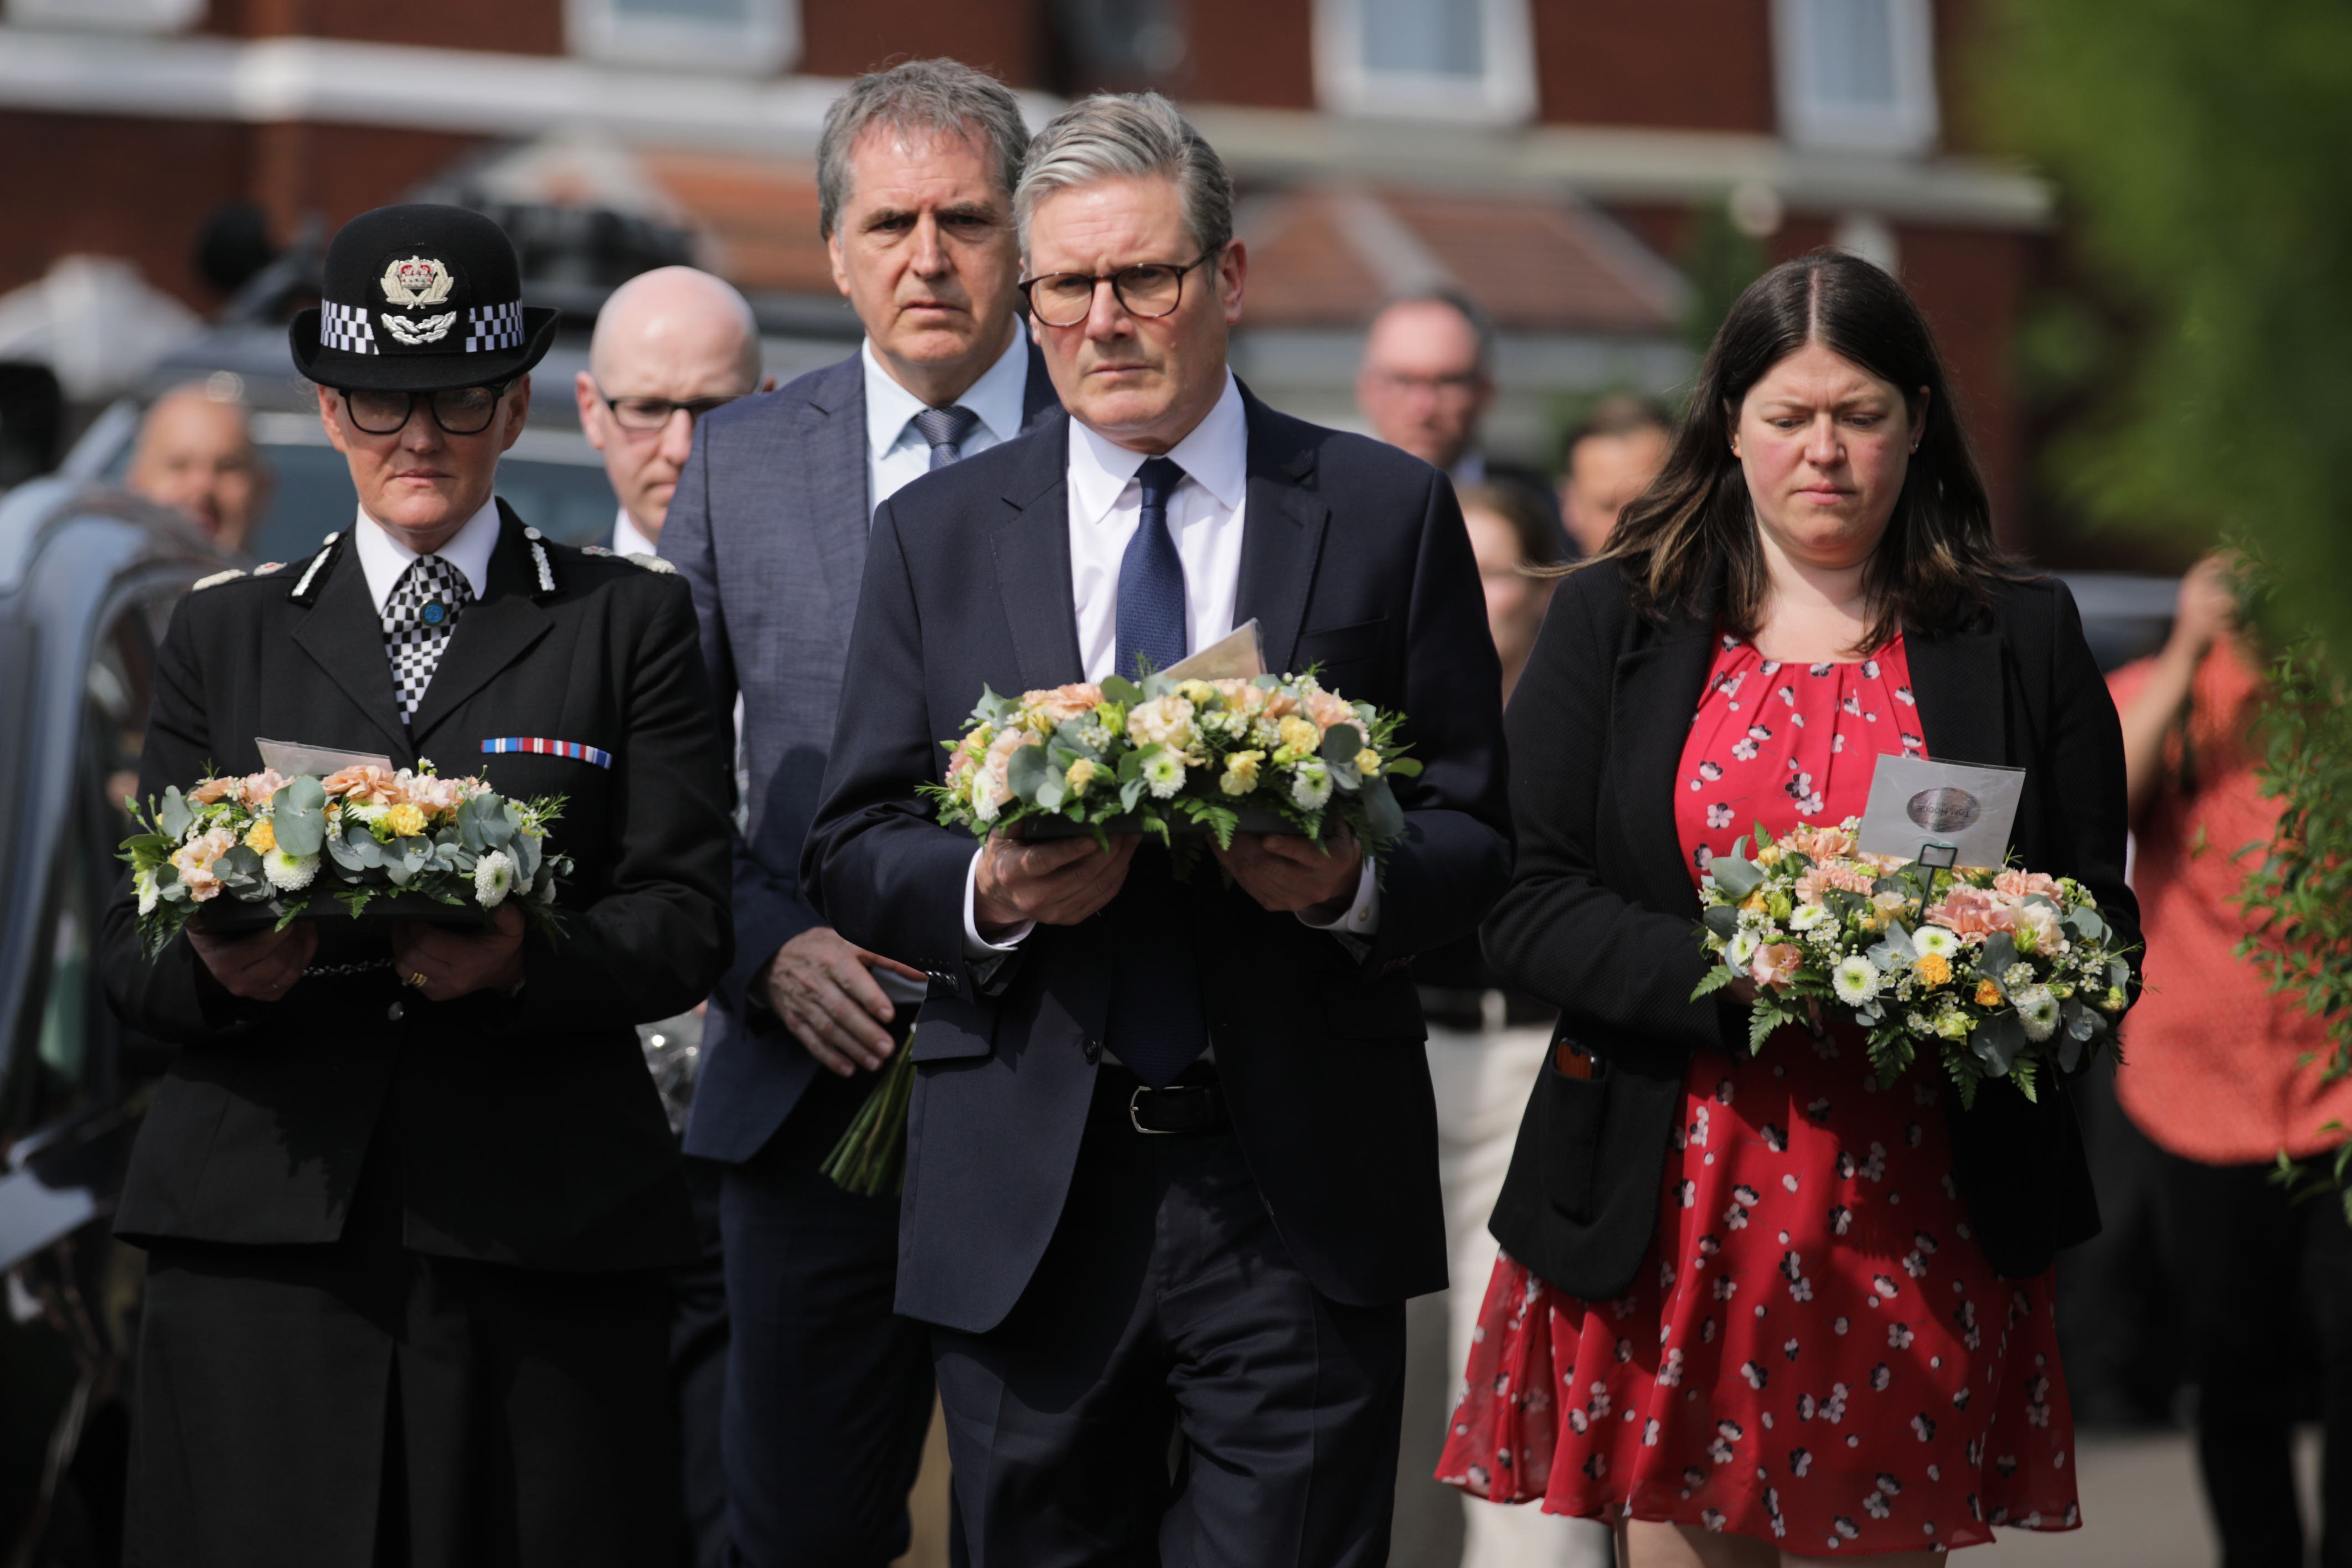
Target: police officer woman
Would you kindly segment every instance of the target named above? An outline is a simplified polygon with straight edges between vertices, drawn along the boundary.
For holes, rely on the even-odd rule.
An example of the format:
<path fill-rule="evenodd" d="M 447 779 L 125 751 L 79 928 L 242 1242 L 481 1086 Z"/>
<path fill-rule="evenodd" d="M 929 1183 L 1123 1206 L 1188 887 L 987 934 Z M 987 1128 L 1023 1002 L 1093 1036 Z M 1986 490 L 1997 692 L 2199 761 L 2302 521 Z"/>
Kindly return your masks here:
<path fill-rule="evenodd" d="M 725 756 L 709 712 L 689 595 L 674 577 L 548 542 L 492 494 L 499 457 L 520 435 L 556 312 L 522 307 L 515 250 L 488 219 L 456 207 L 406 205 L 354 218 L 328 247 L 322 307 L 295 319 L 292 350 L 354 481 L 360 509 L 309 560 L 214 583 L 181 604 L 161 648 L 141 792 L 260 769 L 259 738 L 480 774 L 508 796 L 563 795 L 551 847 L 576 864 L 552 937 L 503 906 L 488 928 L 334 919 L 234 938 L 195 922 L 152 962 L 142 957 L 128 898 L 109 911 L 108 985 L 123 1019 L 177 1050 L 138 1137 L 116 1227 L 150 1254 L 135 1395 L 129 1561 L 178 1565 L 635 1564 L 671 1561 L 678 1537 L 674 1418 L 667 1387 L 667 1268 L 696 1255 L 680 1163 L 630 1025 L 690 1008 L 730 953 Z"/>

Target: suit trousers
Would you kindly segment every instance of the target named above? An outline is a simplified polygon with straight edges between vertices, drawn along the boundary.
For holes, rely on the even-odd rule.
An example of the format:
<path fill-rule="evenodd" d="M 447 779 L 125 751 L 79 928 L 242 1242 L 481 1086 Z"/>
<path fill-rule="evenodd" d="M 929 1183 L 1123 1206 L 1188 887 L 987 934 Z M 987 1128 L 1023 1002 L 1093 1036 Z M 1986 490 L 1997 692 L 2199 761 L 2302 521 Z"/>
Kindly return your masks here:
<path fill-rule="evenodd" d="M 2209 1166 L 2177 1158 L 2168 1163 L 2161 1198 L 2170 1274 L 2179 1295 L 2189 1374 L 2198 1386 L 2197 1450 L 2201 1478 L 2222 1548 L 2221 1568 L 2302 1568 L 2306 1555 L 2292 1468 L 2292 1427 L 2315 1414 L 2323 1421 L 2320 1568 L 2352 1568 L 2352 1234 L 2341 1205 L 2329 1198 L 2294 1205 L 2271 1180 L 2268 1165 Z"/>
<path fill-rule="evenodd" d="M 895 1315 L 898 1199 L 854 1195 L 835 1185 L 818 1168 L 877 1082 L 867 1072 L 847 1079 L 821 1071 L 768 1143 L 749 1162 L 725 1167 L 720 1197 L 721 1246 L 731 1321 L 722 1433 L 731 1562 L 751 1568 L 882 1568 L 907 1551 L 912 1529 L 906 1501 L 920 1465 L 933 1403 L 930 1359 L 924 1327 Z"/>
<path fill-rule="evenodd" d="M 932 1331 L 963 1541 L 971 1568 L 1375 1568 L 1388 1560 L 1406 1345 L 1402 1303 L 1350 1307 L 1318 1294 L 1289 1256 L 1231 1132 L 1152 1136 L 1134 1130 L 1126 1109 L 1137 1079 L 1104 1064 L 1063 1213 L 1035 1275 L 1005 1322 L 985 1333 Z"/>
<path fill-rule="evenodd" d="M 624 1568 L 677 1563 L 681 1536 L 676 1416 L 667 1358 L 672 1286 L 662 1270 L 567 1275 L 415 1253 L 400 1246 L 401 1205 L 384 1170 L 392 1159 L 372 1148 L 342 1238 L 327 1245 L 251 1246 L 182 1241 L 152 1243 L 138 1348 L 125 1562 L 144 1568 Z"/>

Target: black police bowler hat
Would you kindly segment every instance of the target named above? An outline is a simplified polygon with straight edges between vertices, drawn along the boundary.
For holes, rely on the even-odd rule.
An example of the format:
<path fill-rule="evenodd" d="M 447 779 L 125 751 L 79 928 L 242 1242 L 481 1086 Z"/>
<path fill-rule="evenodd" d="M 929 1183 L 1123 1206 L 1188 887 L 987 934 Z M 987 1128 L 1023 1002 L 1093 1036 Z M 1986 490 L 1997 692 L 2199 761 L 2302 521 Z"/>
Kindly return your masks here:
<path fill-rule="evenodd" d="M 529 371 L 551 347 L 559 311 L 521 305 L 518 255 L 505 233 L 486 216 L 455 205 L 417 204 L 380 207 L 352 219 L 330 241 L 323 267 L 322 307 L 299 311 L 289 328 L 293 357 L 299 371 L 312 381 L 338 388 L 423 391 L 506 382 Z"/>

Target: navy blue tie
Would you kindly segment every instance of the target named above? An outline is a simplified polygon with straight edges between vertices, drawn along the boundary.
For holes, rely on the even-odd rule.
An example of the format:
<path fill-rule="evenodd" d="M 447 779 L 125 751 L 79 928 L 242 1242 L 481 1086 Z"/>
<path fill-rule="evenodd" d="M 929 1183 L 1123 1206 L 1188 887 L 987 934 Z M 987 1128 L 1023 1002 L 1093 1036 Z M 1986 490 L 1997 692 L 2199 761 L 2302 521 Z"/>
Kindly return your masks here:
<path fill-rule="evenodd" d="M 912 416 L 912 422 L 930 449 L 929 468 L 935 470 L 950 465 L 961 459 L 962 445 L 979 423 L 979 416 L 961 404 L 946 409 L 926 408 Z"/>
<path fill-rule="evenodd" d="M 1141 490 L 1139 521 L 1123 555 L 1118 582 L 1113 673 L 1130 679 L 1138 679 L 1137 656 L 1145 656 L 1154 669 L 1164 669 L 1181 660 L 1188 652 L 1186 587 L 1183 566 L 1167 522 L 1168 501 L 1185 475 L 1180 466 L 1165 456 L 1146 458 L 1136 475 Z"/>
<path fill-rule="evenodd" d="M 1143 1083 L 1166 1087 L 1206 1048 L 1208 1037 L 1186 909 L 1189 890 L 1173 882 L 1165 856 L 1153 845 L 1138 853 L 1120 892 L 1105 910 L 1115 954 L 1107 1031 L 1108 1047 Z M 1141 488 L 1140 518 L 1121 561 L 1116 622 L 1116 673 L 1135 679 L 1139 654 L 1162 671 L 1181 660 L 1188 651 L 1185 577 L 1166 519 L 1168 501 L 1185 475 L 1180 466 L 1163 456 L 1143 462 L 1137 476 Z"/>

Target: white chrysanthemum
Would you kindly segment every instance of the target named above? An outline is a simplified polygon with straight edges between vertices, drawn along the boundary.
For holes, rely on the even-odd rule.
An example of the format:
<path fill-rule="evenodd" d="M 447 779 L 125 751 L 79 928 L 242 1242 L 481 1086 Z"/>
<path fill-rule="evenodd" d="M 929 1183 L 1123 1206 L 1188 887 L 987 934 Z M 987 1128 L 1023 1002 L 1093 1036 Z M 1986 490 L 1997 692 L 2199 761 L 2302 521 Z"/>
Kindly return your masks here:
<path fill-rule="evenodd" d="M 1841 1002 L 1854 1005 L 1868 1002 L 1878 994 L 1881 982 L 1879 973 L 1874 963 L 1859 954 L 1846 957 L 1834 967 L 1832 977 L 1834 993 Z"/>
<path fill-rule="evenodd" d="M 1296 768 L 1291 786 L 1292 800 L 1302 809 L 1311 811 L 1321 809 L 1329 799 L 1332 790 L 1328 766 L 1318 760 L 1302 763 Z"/>
<path fill-rule="evenodd" d="M 1161 747 L 1144 761 L 1141 771 L 1150 793 L 1154 798 L 1168 799 L 1179 793 L 1184 784 L 1186 773 L 1182 761 L 1173 751 Z"/>
<path fill-rule="evenodd" d="M 152 869 L 136 872 L 134 876 L 134 886 L 138 899 L 138 913 L 142 917 L 152 913 L 160 900 L 160 888 L 155 873 Z"/>
<path fill-rule="evenodd" d="M 2014 1005 L 2029 1039 L 2035 1042 L 2046 1041 L 2055 1032 L 2060 1019 L 2060 1008 L 2057 999 L 2045 986 L 2035 985 L 2024 988 L 2014 994 Z"/>
<path fill-rule="evenodd" d="M 348 814 L 363 823 L 372 826 L 381 821 L 389 812 L 391 808 L 383 803 L 371 803 L 345 806 Z"/>
<path fill-rule="evenodd" d="M 484 854 L 477 862 L 474 874 L 474 885 L 478 902 L 485 909 L 494 909 L 501 903 L 512 888 L 515 873 L 515 863 L 504 851 L 492 850 Z"/>
<path fill-rule="evenodd" d="M 1937 956 L 1950 959 L 1958 953 L 1962 944 L 1956 934 L 1944 927 L 1925 923 L 1912 932 L 1911 940 L 1916 952 L 1922 956 Z"/>
<path fill-rule="evenodd" d="M 1761 943 L 1761 938 L 1752 930 L 1738 930 L 1727 944 L 1727 959 L 1732 967 L 1745 971 Z"/>
<path fill-rule="evenodd" d="M 1793 931 L 1803 932 L 1812 931 L 1829 918 L 1829 912 L 1823 905 L 1800 903 L 1792 911 L 1788 921 L 1789 928 Z"/>
<path fill-rule="evenodd" d="M 261 857 L 264 875 L 272 887 L 283 892 L 299 891 L 308 887 L 316 876 L 320 861 L 319 855 L 296 856 L 278 847 Z"/>

